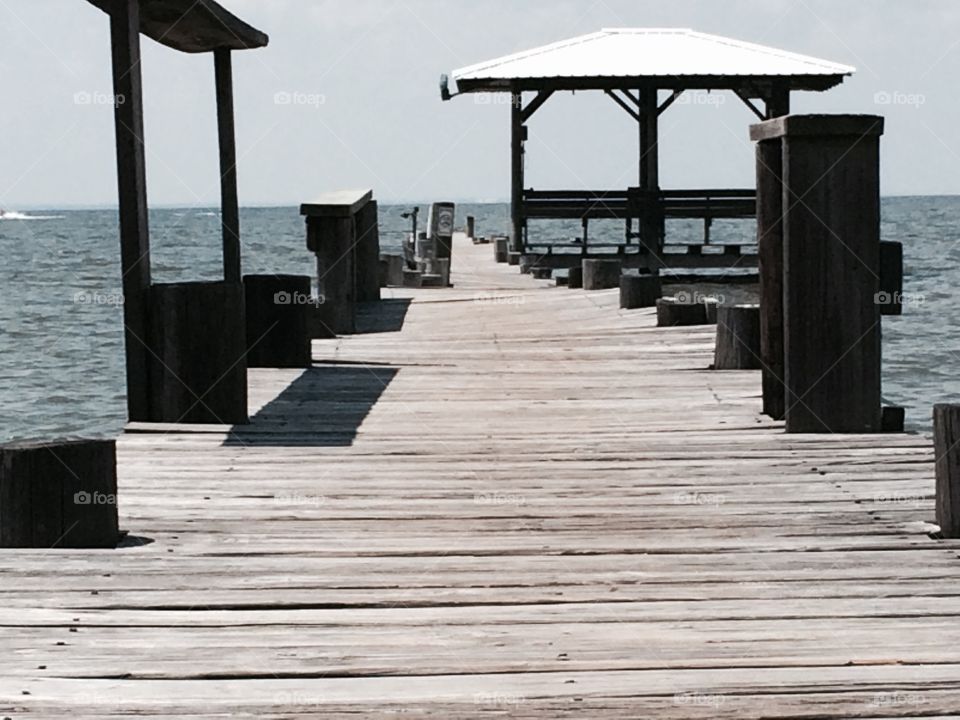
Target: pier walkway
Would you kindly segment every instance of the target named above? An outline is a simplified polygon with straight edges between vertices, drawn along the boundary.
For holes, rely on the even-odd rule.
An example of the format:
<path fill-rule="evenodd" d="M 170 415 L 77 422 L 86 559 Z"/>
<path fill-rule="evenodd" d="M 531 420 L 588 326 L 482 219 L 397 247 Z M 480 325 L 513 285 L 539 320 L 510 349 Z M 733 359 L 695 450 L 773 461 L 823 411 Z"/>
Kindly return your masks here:
<path fill-rule="evenodd" d="M 131 537 L 116 551 L 3 550 L 0 557 L 0 718 L 292 718 L 313 717 L 703 718 L 948 716 L 960 713 L 960 545 L 931 538 L 933 460 L 930 439 L 914 435 L 790 436 L 761 415 L 757 372 L 710 372 L 714 327 L 656 329 L 653 310 L 619 311 L 616 292 L 560 289 L 493 262 L 492 249 L 458 239 L 454 252 L 454 288 L 386 292 L 394 298 L 363 313 L 361 335 L 314 342 L 312 370 L 251 370 L 251 426 L 133 428 L 118 441 L 121 526 Z"/>

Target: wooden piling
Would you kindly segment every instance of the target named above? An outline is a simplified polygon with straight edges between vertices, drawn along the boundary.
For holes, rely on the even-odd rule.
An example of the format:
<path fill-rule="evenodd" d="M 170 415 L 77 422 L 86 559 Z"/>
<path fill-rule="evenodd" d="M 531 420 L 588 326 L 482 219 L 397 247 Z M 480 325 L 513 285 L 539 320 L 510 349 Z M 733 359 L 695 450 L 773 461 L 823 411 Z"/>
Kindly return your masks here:
<path fill-rule="evenodd" d="M 707 317 L 706 307 L 703 302 L 683 302 L 673 298 L 661 298 L 656 301 L 658 327 L 689 326 L 710 324 Z"/>
<path fill-rule="evenodd" d="M 497 237 L 493 239 L 494 255 L 495 262 L 500 263 L 506 263 L 508 260 L 508 238 L 504 237 Z"/>
<path fill-rule="evenodd" d="M 73 440 L 69 441 L 9 443 L 0 447 L 0 548 L 114 548 L 119 540 L 117 501 L 116 445 L 114 440 Z"/>
<path fill-rule="evenodd" d="M 356 292 L 354 260 L 355 224 L 352 217 L 309 217 L 307 221 L 308 233 L 308 248 L 315 253 L 317 262 L 317 284 L 319 294 L 324 297 L 323 314 L 332 331 L 338 334 L 353 334 L 356 329 Z"/>
<path fill-rule="evenodd" d="M 519 266 L 521 261 L 522 253 L 513 251 L 508 251 L 507 256 L 507 261 L 508 265 L 515 266 Z"/>
<path fill-rule="evenodd" d="M 751 134 L 754 141 L 783 140 L 784 211 L 783 215 L 784 349 L 786 396 L 785 420 L 787 432 L 872 432 L 880 429 L 881 416 L 880 375 L 880 323 L 876 295 L 879 289 L 879 142 L 884 120 L 876 116 L 828 115 L 789 115 L 752 126 Z"/>
<path fill-rule="evenodd" d="M 960 538 L 960 404 L 936 404 L 933 409 L 934 449 L 935 455 L 936 493 L 935 503 L 936 521 L 940 526 L 944 538 Z"/>
<path fill-rule="evenodd" d="M 782 420 L 785 412 L 786 385 L 784 380 L 783 289 L 783 222 L 782 141 L 777 138 L 758 142 L 756 149 L 757 203 L 756 210 L 758 251 L 760 308 L 760 344 L 762 395 L 762 412 L 775 420 Z"/>
<path fill-rule="evenodd" d="M 656 307 L 656 301 L 662 297 L 662 288 L 659 276 L 649 275 L 629 275 L 623 274 L 619 279 L 620 290 L 620 309 L 630 309 Z"/>
<path fill-rule="evenodd" d="M 475 217 L 472 215 L 466 215 L 466 237 L 471 240 L 475 240 Z"/>
<path fill-rule="evenodd" d="M 568 272 L 568 277 L 567 286 L 571 289 L 583 289 L 583 275 L 582 266 L 576 266 L 570 268 Z"/>
<path fill-rule="evenodd" d="M 356 296 L 357 302 L 368 302 L 380 300 L 379 264 L 380 250 L 378 220 L 378 206 L 376 200 L 371 200 L 362 207 L 356 214 L 356 233 L 355 264 Z"/>
<path fill-rule="evenodd" d="M 614 259 L 583 259 L 582 264 L 583 290 L 598 290 L 619 287 L 621 271 L 621 261 Z"/>
<path fill-rule="evenodd" d="M 149 338 L 153 361 L 150 365 L 151 421 L 167 423 L 238 424 L 247 423 L 247 351 L 243 284 L 219 281 L 166 284 L 156 284 L 151 288 Z"/>
<path fill-rule="evenodd" d="M 244 277 L 245 312 L 248 367 L 265 367 L 284 368 L 309 367 L 311 363 L 311 339 L 307 317 L 316 304 L 311 295 L 311 279 L 307 276 L 285 275 L 249 275 Z"/>
<path fill-rule="evenodd" d="M 757 369 L 761 367 L 760 354 L 760 309 L 758 305 L 722 305 L 717 308 L 717 331 L 715 349 L 714 370 Z"/>

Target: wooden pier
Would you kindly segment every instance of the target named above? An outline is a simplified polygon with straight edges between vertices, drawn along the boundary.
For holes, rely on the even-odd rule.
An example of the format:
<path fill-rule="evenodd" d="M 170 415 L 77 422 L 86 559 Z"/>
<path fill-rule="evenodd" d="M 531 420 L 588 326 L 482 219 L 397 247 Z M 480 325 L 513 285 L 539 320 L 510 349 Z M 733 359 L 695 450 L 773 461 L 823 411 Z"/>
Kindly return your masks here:
<path fill-rule="evenodd" d="M 661 718 L 933 717 L 960 714 L 960 544 L 932 538 L 934 458 L 930 438 L 913 435 L 791 435 L 761 413 L 760 371 L 712 372 L 715 327 L 656 328 L 655 309 L 618 310 L 618 289 L 591 292 L 558 288 L 494 262 L 492 245 L 473 245 L 461 237 L 455 246 L 454 289 L 384 290 L 386 301 L 362 306 L 356 336 L 314 341 L 312 369 L 249 369 L 250 426 L 133 426 L 118 442 L 120 522 L 130 536 L 119 550 L 5 550 L 0 557 L 0 718 L 107 718 L 504 717 Z"/>

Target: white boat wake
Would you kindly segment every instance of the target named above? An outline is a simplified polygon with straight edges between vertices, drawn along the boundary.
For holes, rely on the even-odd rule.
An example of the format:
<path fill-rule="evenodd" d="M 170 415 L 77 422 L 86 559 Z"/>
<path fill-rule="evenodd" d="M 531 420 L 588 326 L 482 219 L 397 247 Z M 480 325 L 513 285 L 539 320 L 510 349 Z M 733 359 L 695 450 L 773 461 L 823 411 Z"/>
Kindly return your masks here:
<path fill-rule="evenodd" d="M 14 211 L 0 211 L 0 220 L 46 220 L 61 219 L 65 216 L 49 215 L 30 215 Z"/>

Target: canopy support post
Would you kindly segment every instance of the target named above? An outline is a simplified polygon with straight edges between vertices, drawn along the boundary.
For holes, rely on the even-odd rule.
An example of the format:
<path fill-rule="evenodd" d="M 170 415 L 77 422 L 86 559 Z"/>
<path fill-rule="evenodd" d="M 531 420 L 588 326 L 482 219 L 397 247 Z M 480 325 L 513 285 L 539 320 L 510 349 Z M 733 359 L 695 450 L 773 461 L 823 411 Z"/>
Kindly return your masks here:
<path fill-rule="evenodd" d="M 774 85 L 769 94 L 765 100 L 766 110 L 766 119 L 770 119 L 790 114 L 790 90 L 788 85 L 780 83 Z"/>
<path fill-rule="evenodd" d="M 524 235 L 525 219 L 523 195 L 523 185 L 524 165 L 523 161 L 525 133 L 522 102 L 522 92 L 514 88 L 511 93 L 511 243 L 513 252 L 524 252 Z"/>
<path fill-rule="evenodd" d="M 642 197 L 639 227 L 641 241 L 644 246 L 658 257 L 662 249 L 663 235 L 663 217 L 659 194 L 658 118 L 659 120 L 657 90 L 653 88 L 641 88 L 638 92 L 639 128 L 639 184 Z"/>
<path fill-rule="evenodd" d="M 226 282 L 241 283 L 241 268 L 240 227 L 236 159 L 236 151 L 231 51 L 227 49 L 216 49 L 214 53 L 219 145 L 224 278 Z"/>
<path fill-rule="evenodd" d="M 122 280 L 124 303 L 125 347 L 128 416 L 131 421 L 149 421 L 149 351 L 147 345 L 149 321 L 148 295 L 151 282 L 143 116 L 142 79 L 140 61 L 140 0 L 118 0 L 114 4 L 110 17 L 118 186 Z"/>

